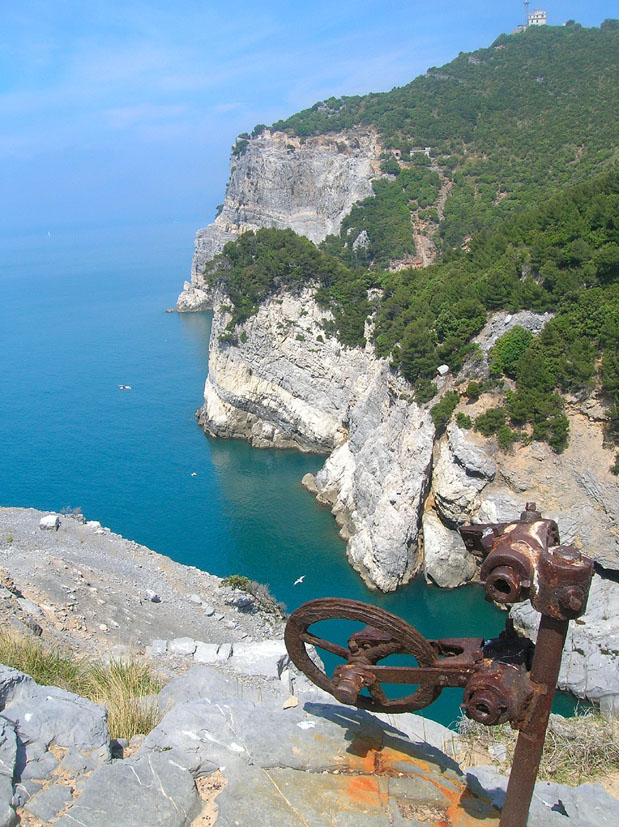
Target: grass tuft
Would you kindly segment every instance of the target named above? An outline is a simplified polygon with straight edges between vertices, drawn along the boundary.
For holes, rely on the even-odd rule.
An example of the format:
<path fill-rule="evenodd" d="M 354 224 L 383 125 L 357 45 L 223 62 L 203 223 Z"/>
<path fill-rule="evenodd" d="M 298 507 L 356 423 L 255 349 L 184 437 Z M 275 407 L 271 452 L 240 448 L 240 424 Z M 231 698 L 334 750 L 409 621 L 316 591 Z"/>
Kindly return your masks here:
<path fill-rule="evenodd" d="M 588 710 L 571 718 L 564 718 L 558 715 L 552 715 L 548 727 L 538 779 L 575 786 L 596 780 L 619 771 L 619 724 L 607 720 L 596 711 Z M 508 770 L 511 766 L 518 733 L 507 724 L 489 728 L 465 717 L 458 722 L 458 731 L 463 743 L 463 753 L 459 760 L 464 766 L 478 763 L 482 756 L 492 755 L 493 748 L 503 746 L 506 750 L 505 760 L 497 762 L 500 768 Z"/>
<path fill-rule="evenodd" d="M 54 685 L 88 699 L 105 707 L 108 712 L 108 727 L 112 738 L 130 738 L 137 734 L 148 734 L 160 720 L 156 698 L 148 697 L 159 693 L 164 683 L 151 672 L 147 665 L 133 658 L 112 659 L 108 663 L 96 662 L 63 651 L 58 648 L 47 648 L 38 640 L 20 635 L 11 631 L 1 631 L 0 636 L 0 662 L 32 676 L 36 682 L 42 685 Z"/>

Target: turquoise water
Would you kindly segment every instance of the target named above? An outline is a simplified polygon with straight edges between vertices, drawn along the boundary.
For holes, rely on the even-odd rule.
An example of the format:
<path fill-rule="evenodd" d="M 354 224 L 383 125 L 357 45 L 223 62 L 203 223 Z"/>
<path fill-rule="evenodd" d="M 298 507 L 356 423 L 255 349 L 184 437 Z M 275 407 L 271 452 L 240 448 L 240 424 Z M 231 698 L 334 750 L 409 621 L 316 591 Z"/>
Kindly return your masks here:
<path fill-rule="evenodd" d="M 258 451 L 239 441 L 208 440 L 195 423 L 194 412 L 201 403 L 208 356 L 210 314 L 165 314 L 164 309 L 173 305 L 190 265 L 193 227 L 175 225 L 159 227 L 106 228 L 0 240 L 0 504 L 53 510 L 80 506 L 86 516 L 175 559 L 222 576 L 237 573 L 270 585 L 272 593 L 291 610 L 307 600 L 329 595 L 365 600 L 400 615 L 428 637 L 494 635 L 502 628 L 505 616 L 483 601 L 482 589 L 472 586 L 449 593 L 417 581 L 393 595 L 369 592 L 349 566 L 332 515 L 299 485 L 304 473 L 318 470 L 323 459 L 290 451 Z M 448 689 L 424 714 L 447 724 L 456 718 L 462 693 Z M 119 391 L 118 384 L 132 385 L 132 391 Z M 299 575 L 305 575 L 302 585 L 292 586 Z"/>

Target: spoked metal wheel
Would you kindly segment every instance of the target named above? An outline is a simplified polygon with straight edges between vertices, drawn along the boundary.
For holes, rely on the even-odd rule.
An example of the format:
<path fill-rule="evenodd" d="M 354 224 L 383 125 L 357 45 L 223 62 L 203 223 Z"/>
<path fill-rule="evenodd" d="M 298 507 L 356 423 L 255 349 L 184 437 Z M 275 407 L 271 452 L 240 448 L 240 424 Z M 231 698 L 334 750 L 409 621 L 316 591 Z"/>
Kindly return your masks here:
<path fill-rule="evenodd" d="M 342 702 L 372 711 L 397 712 L 413 711 L 425 707 L 437 698 L 443 687 L 433 676 L 438 657 L 436 649 L 414 628 L 396 616 L 376 607 L 358 601 L 332 598 L 323 598 L 306 603 L 292 613 L 286 626 L 285 641 L 288 652 L 293 662 L 310 680 Z M 339 619 L 359 622 L 363 627 L 349 638 L 348 648 L 313 634 L 310 630 L 311 626 L 322 621 Z M 314 646 L 320 655 L 322 650 L 343 659 L 330 678 L 310 657 L 308 646 Z M 413 656 L 418 663 L 418 668 L 378 665 L 381 660 L 395 654 Z M 411 693 L 395 698 L 387 698 L 382 684 L 406 684 L 418 687 Z M 369 695 L 361 694 L 366 689 Z"/>

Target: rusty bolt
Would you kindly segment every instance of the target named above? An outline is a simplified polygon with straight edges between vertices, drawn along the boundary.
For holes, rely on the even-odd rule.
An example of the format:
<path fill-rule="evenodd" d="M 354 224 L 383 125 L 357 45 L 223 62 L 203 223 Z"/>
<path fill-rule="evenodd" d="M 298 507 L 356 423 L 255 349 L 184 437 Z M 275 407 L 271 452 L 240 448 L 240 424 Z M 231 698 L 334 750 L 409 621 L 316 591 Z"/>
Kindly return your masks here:
<path fill-rule="evenodd" d="M 584 597 L 581 589 L 577 587 L 572 586 L 560 590 L 558 595 L 560 604 L 564 611 L 571 613 L 574 612 L 578 613 L 583 608 L 584 602 Z"/>
<path fill-rule="evenodd" d="M 525 506 L 525 510 L 521 512 L 520 519 L 521 522 L 532 523 L 537 521 L 541 519 L 541 513 L 537 510 L 535 502 L 527 502 Z"/>
<path fill-rule="evenodd" d="M 349 705 L 356 704 L 359 694 L 365 686 L 372 684 L 375 679 L 373 673 L 366 669 L 355 664 L 346 664 L 335 668 L 333 675 L 333 681 L 334 685 L 333 692 L 334 697 L 341 703 Z"/>

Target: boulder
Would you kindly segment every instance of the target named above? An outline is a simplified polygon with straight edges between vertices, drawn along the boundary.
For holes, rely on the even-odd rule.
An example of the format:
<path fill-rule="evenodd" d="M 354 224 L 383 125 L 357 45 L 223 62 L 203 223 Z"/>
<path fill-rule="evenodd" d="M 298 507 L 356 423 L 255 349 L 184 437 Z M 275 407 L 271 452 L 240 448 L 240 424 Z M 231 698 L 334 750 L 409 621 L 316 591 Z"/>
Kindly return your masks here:
<path fill-rule="evenodd" d="M 52 514 L 53 515 L 48 515 L 40 519 L 39 524 L 40 529 L 45 530 L 53 530 L 57 531 L 60 526 L 60 519 L 58 515 Z"/>
<path fill-rule="evenodd" d="M 24 745 L 39 744 L 46 748 L 53 743 L 63 747 L 72 747 L 109 759 L 109 735 L 107 725 L 107 711 L 102 707 L 74 694 L 55 687 L 40 687 L 34 684 L 34 689 L 25 696 L 19 697 L 6 706 L 1 716 L 13 724 L 19 739 Z"/>
<path fill-rule="evenodd" d="M 559 688 L 567 690 L 579 697 L 601 702 L 605 698 L 604 706 L 609 712 L 615 707 L 614 697 L 619 694 L 619 630 L 616 619 L 619 615 L 619 583 L 594 573 L 586 612 L 580 619 L 570 622 L 558 682 Z M 540 616 L 528 602 L 513 606 L 510 613 L 516 627 L 532 640 L 536 640 Z"/>
<path fill-rule="evenodd" d="M 453 588 L 468 582 L 475 575 L 477 568 L 474 558 L 467 550 L 459 533 L 446 527 L 434 511 L 426 511 L 423 516 L 422 524 L 423 529 L 424 569 L 426 580 L 431 581 L 444 588 Z"/>
<path fill-rule="evenodd" d="M 234 644 L 233 655 L 228 663 L 238 672 L 242 674 L 257 675 L 279 678 L 291 662 L 283 640 L 264 640 L 266 641 L 238 642 Z"/>
<path fill-rule="evenodd" d="M 194 639 L 187 637 L 183 637 L 181 638 L 176 638 L 168 642 L 168 653 L 172 655 L 193 655 L 195 652 L 197 647 L 197 643 Z"/>
<path fill-rule="evenodd" d="M 182 763 L 182 758 L 173 752 L 152 753 L 99 768 L 88 779 L 79 798 L 64 816 L 56 822 L 57 827 L 75 827 L 76 823 L 92 827 L 135 827 L 139 825 L 156 825 L 160 827 L 186 827 L 200 811 L 201 806 L 192 775 Z"/>

